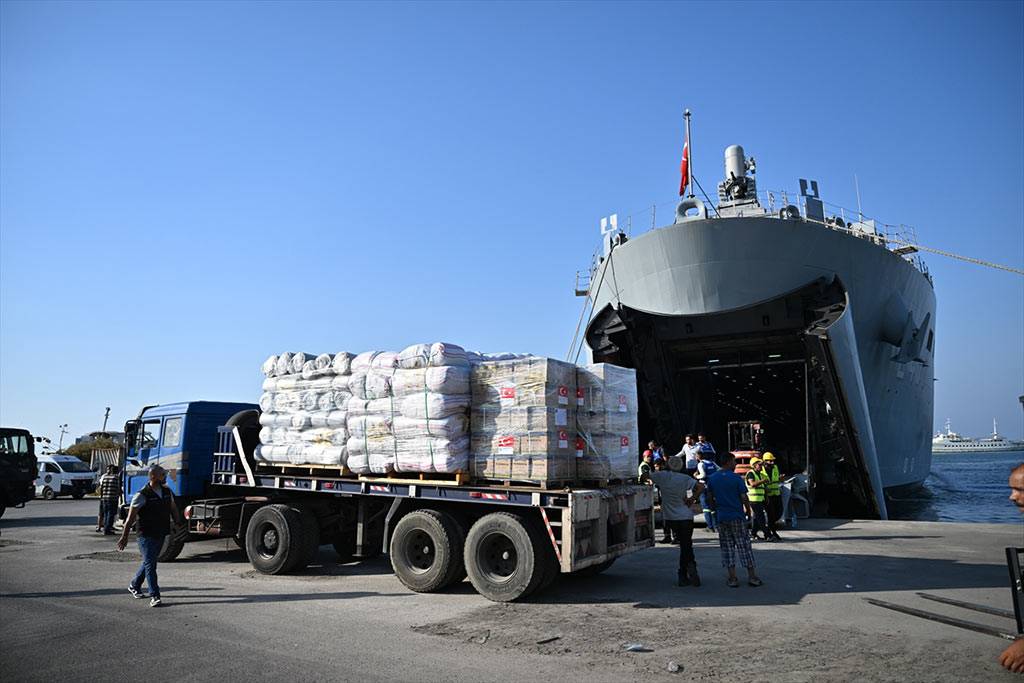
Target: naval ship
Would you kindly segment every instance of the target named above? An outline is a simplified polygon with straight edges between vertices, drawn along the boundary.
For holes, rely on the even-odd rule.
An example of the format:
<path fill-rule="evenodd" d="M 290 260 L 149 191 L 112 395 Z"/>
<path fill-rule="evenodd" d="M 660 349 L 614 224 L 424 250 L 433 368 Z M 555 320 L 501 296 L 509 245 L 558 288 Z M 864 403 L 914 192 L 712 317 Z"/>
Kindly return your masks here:
<path fill-rule="evenodd" d="M 936 300 L 932 280 L 915 249 L 859 216 L 830 215 L 814 181 L 800 180 L 800 196 L 758 194 L 754 163 L 738 144 L 725 149 L 725 178 L 718 186 L 717 204 L 690 196 L 680 200 L 673 223 L 630 237 L 618 230 L 606 233 L 583 292 L 593 308 L 583 334 L 590 359 L 637 369 L 641 443 L 655 437 L 671 450 L 680 447 L 684 434 L 702 432 L 721 450 L 729 441 L 730 422 L 756 425 L 759 450 L 772 450 L 785 474 L 807 474 L 814 514 L 887 518 L 886 495 L 920 485 L 929 473 L 932 455 L 934 332 Z"/>

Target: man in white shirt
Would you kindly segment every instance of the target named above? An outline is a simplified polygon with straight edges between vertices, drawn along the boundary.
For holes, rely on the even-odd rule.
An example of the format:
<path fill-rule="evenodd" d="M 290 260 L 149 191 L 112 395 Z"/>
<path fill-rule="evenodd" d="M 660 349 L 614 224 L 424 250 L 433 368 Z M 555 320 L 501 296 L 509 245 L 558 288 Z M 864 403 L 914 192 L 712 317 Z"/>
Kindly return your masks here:
<path fill-rule="evenodd" d="M 688 476 L 693 477 L 696 472 L 698 463 L 697 457 L 697 453 L 700 452 L 700 448 L 696 443 L 693 434 L 687 434 L 685 438 L 685 443 L 682 449 L 676 455 L 685 461 L 685 471 Z"/>
<path fill-rule="evenodd" d="M 704 489 L 704 484 L 698 482 L 688 475 L 682 473 L 683 461 L 679 456 L 673 456 L 668 459 L 669 470 L 651 470 L 646 476 L 657 485 L 661 493 L 661 507 L 665 526 L 671 529 L 679 541 L 680 549 L 678 580 L 678 586 L 700 586 L 692 543 L 693 523 L 693 512 L 690 507 Z"/>

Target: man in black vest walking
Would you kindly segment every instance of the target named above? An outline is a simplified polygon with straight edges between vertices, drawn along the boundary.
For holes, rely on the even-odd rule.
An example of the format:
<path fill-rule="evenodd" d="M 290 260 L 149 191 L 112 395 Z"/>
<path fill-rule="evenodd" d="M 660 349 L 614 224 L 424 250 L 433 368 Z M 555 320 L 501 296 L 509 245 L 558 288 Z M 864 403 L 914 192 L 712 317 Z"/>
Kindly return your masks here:
<path fill-rule="evenodd" d="M 166 471 L 158 465 L 153 465 L 149 471 L 148 483 L 133 497 L 123 531 L 117 543 L 118 550 L 122 550 L 126 547 L 130 530 L 134 522 L 138 521 L 138 543 L 142 558 L 142 564 L 129 585 L 129 593 L 136 598 L 143 598 L 141 591 L 143 580 L 148 584 L 151 598 L 150 607 L 156 607 L 161 605 L 160 591 L 157 577 L 157 561 L 166 536 L 171 532 L 172 522 L 178 523 L 180 518 L 172 493 L 164 484 L 166 479 Z"/>

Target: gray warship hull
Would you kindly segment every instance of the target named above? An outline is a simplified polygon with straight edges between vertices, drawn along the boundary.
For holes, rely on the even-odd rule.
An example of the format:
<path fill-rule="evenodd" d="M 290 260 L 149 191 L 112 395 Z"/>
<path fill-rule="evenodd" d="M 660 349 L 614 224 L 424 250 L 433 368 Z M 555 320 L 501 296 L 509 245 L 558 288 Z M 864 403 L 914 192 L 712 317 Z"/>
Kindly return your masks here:
<path fill-rule="evenodd" d="M 656 437 L 670 448 L 678 447 L 684 434 L 703 431 L 724 451 L 729 421 L 756 420 L 765 426 L 765 447 L 775 452 L 784 473 L 808 472 L 816 502 L 827 504 L 826 514 L 886 516 L 885 491 L 920 484 L 929 473 L 931 462 L 935 296 L 930 278 L 902 255 L 887 248 L 883 238 L 808 220 L 795 210 L 791 213 L 716 218 L 680 216 L 676 223 L 615 244 L 593 268 L 589 293 L 594 309 L 584 336 L 592 358 L 637 368 L 642 442 Z"/>

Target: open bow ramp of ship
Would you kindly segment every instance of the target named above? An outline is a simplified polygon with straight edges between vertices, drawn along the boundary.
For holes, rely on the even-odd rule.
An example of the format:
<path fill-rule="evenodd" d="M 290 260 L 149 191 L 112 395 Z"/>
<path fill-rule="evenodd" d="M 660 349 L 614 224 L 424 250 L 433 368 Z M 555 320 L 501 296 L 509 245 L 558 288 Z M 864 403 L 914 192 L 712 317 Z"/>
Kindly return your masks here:
<path fill-rule="evenodd" d="M 935 299 L 931 278 L 911 248 L 889 248 L 885 234 L 872 222 L 827 215 L 815 183 L 801 182 L 800 207 L 759 201 L 752 165 L 738 145 L 726 149 L 726 180 L 719 185 L 718 206 L 710 209 L 693 196 L 680 202 L 674 223 L 629 239 L 623 232 L 604 235 L 603 255 L 595 260 L 587 293 L 594 308 L 584 336 L 593 360 L 636 368 L 641 399 L 640 431 L 677 448 L 684 434 L 702 431 L 715 443 L 726 444 L 729 421 L 755 420 L 785 473 L 808 472 L 815 508 L 829 514 L 886 517 L 885 491 L 921 484 L 929 472 L 931 460 Z"/>

